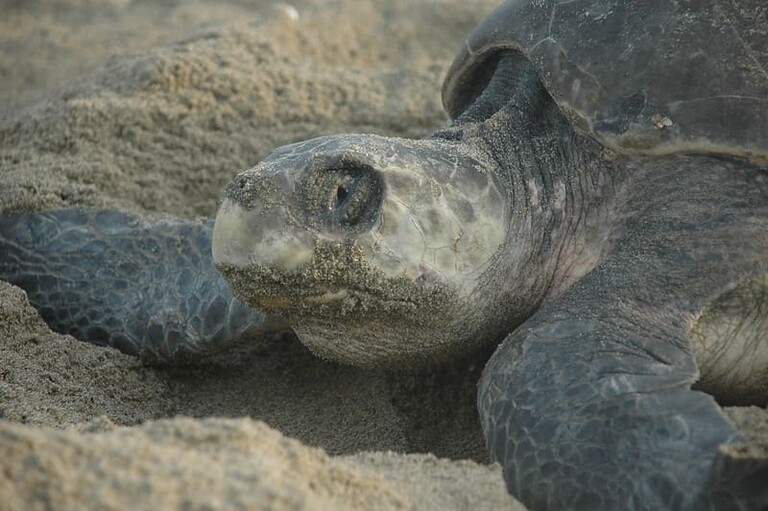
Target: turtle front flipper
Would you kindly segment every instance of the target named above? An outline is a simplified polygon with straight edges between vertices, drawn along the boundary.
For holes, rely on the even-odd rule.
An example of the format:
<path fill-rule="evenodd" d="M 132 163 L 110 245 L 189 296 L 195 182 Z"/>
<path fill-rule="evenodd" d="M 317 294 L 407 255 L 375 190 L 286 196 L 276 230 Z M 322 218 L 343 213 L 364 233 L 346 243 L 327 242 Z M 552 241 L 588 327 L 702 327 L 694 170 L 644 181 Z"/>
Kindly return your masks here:
<path fill-rule="evenodd" d="M 740 434 L 733 428 L 711 396 L 690 389 L 699 375 L 688 331 L 700 305 L 695 295 L 688 303 L 683 292 L 700 268 L 671 265 L 669 273 L 656 271 L 671 259 L 679 258 L 684 250 L 651 245 L 642 253 L 637 246 L 598 266 L 585 278 L 511 334 L 494 355 L 485 370 L 479 386 L 478 406 L 492 457 L 503 465 L 508 490 L 531 509 L 766 509 L 768 505 L 768 459 L 751 454 Z M 710 278 L 706 264 L 700 272 Z"/>
<path fill-rule="evenodd" d="M 161 221 L 151 224 L 132 214 L 116 211 L 76 208 L 28 214 L 0 213 L 0 277 L 24 289 L 31 303 L 54 330 L 100 345 L 107 345 L 148 360 L 172 360 L 191 354 L 215 351 L 231 344 L 239 338 L 286 328 L 283 324 L 243 305 L 232 296 L 226 284 L 214 267 L 210 250 L 212 222 Z"/>

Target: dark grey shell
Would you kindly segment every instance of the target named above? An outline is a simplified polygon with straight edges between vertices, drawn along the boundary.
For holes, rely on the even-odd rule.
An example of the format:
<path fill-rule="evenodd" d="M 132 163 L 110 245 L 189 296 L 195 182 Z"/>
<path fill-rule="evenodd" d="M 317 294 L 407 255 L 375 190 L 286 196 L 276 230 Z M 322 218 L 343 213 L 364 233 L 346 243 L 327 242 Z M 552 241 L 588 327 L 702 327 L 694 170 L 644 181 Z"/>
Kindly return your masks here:
<path fill-rule="evenodd" d="M 444 106 L 453 119 L 481 92 L 490 75 L 500 48 L 524 51 L 535 64 L 546 87 L 579 127 L 593 133 L 607 145 L 626 152 L 653 153 L 688 151 L 724 152 L 762 160 L 768 156 L 768 6 L 764 0 L 632 0 L 509 0 L 496 10 L 471 33 L 448 73 L 442 89 Z"/>

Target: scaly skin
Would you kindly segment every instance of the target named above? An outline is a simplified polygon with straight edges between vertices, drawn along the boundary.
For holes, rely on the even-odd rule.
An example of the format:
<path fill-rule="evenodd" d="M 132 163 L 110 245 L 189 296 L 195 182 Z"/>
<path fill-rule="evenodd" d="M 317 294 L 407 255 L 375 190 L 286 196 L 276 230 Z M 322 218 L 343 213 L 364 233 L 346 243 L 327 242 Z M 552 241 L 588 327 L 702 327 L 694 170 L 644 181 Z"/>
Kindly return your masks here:
<path fill-rule="evenodd" d="M 699 377 L 689 329 L 704 308 L 737 280 L 756 278 L 768 271 L 768 200 L 765 172 L 740 162 L 700 156 L 683 156 L 631 163 L 635 182 L 618 215 L 628 217 L 621 233 L 595 269 L 507 337 L 486 368 L 478 390 L 480 414 L 493 458 L 502 463 L 509 490 L 532 509 L 764 509 L 768 504 L 768 460 L 733 455 L 742 439 L 710 396 L 690 389 Z M 758 366 L 751 378 L 760 378 Z M 755 403 L 766 397 L 754 395 Z"/>
<path fill-rule="evenodd" d="M 33 305 L 53 329 L 96 344 L 111 346 L 148 360 L 172 361 L 187 355 L 223 349 L 238 339 L 262 335 L 286 327 L 261 313 L 243 305 L 233 297 L 223 279 L 213 266 L 210 252 L 211 222 L 160 221 L 151 226 L 134 214 L 74 207 L 70 209 L 26 214 L 0 213 L 0 277 L 24 289 Z"/>

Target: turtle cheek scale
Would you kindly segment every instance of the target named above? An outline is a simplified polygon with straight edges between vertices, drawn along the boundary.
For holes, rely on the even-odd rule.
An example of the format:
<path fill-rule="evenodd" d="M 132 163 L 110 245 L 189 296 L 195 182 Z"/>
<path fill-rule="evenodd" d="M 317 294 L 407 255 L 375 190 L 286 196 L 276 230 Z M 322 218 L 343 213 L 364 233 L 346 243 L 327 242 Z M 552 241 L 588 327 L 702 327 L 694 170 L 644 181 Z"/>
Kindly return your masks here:
<path fill-rule="evenodd" d="M 488 292 L 486 276 L 499 258 L 507 233 L 505 200 L 495 180 L 477 161 L 442 142 L 402 140 L 362 135 L 346 135 L 313 140 L 280 149 L 258 166 L 241 174 L 230 184 L 216 220 L 213 237 L 214 261 L 235 295 L 248 304 L 284 318 L 303 342 L 319 356 L 359 366 L 417 365 L 452 358 L 499 339 L 489 321 L 488 308 L 495 298 Z M 348 209 L 341 215 L 333 210 L 341 205 Z"/>

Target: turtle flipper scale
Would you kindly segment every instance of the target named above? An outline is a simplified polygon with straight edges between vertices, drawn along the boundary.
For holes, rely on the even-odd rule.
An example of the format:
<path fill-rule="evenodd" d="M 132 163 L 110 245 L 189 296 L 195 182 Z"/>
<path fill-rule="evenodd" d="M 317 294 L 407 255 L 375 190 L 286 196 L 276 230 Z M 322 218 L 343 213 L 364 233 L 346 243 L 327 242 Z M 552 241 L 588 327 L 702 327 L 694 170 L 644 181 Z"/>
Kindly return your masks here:
<path fill-rule="evenodd" d="M 279 328 L 277 322 L 242 304 L 234 298 L 213 265 L 210 252 L 211 222 L 160 221 L 151 225 L 135 215 L 119 211 L 74 208 L 37 213 L 0 215 L 0 277 L 24 289 L 30 301 L 54 330 L 100 345 L 108 345 L 149 360 L 173 360 L 190 354 L 215 351 L 231 344 L 239 337 L 257 335 Z"/>
<path fill-rule="evenodd" d="M 724 464 L 720 446 L 734 447 L 741 439 L 710 396 L 690 390 L 687 382 L 669 372 L 670 366 L 662 358 L 641 352 L 629 354 L 626 344 L 612 340 L 619 334 L 613 326 L 594 319 L 553 319 L 545 316 L 508 339 L 487 368 L 481 387 L 479 404 L 492 457 L 503 464 L 508 490 L 532 509 L 763 509 L 768 503 L 768 461 L 746 460 L 740 466 Z M 620 361 L 629 355 L 638 363 L 631 370 Z"/>

